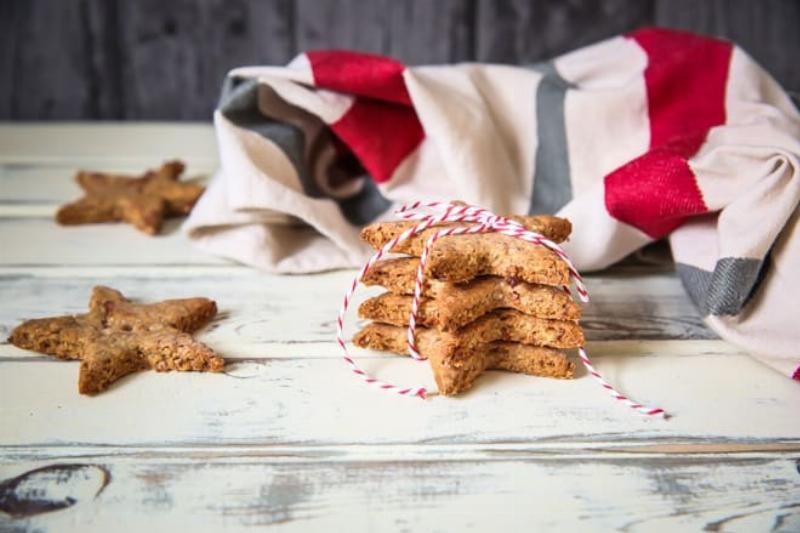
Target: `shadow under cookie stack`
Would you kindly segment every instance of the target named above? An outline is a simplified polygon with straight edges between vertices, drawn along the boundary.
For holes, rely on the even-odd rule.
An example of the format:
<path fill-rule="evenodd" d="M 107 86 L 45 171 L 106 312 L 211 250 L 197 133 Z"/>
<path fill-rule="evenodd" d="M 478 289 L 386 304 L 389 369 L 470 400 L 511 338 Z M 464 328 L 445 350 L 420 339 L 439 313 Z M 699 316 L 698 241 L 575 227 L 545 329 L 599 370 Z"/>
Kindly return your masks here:
<path fill-rule="evenodd" d="M 445 236 L 437 240 L 430 249 L 417 319 L 416 340 L 418 352 L 429 359 L 440 394 L 456 395 L 469 389 L 484 370 L 502 370 L 543 377 L 573 378 L 575 365 L 567 357 L 564 350 L 584 346 L 584 335 L 578 322 L 581 312 L 580 307 L 563 288 L 570 280 L 567 264 L 549 249 L 496 233 Z M 407 256 L 378 261 L 361 280 L 366 286 L 382 286 L 387 292 L 367 300 L 359 307 L 359 317 L 373 321 L 358 332 L 353 339 L 355 346 L 407 355 L 407 331 L 420 255 L 427 239 L 442 226 L 436 226 L 398 244 L 392 251 Z M 515 216 L 511 219 L 557 243 L 565 241 L 571 232 L 570 221 L 553 216 Z M 363 229 L 360 237 L 377 250 L 415 223 L 405 221 L 375 223 Z"/>

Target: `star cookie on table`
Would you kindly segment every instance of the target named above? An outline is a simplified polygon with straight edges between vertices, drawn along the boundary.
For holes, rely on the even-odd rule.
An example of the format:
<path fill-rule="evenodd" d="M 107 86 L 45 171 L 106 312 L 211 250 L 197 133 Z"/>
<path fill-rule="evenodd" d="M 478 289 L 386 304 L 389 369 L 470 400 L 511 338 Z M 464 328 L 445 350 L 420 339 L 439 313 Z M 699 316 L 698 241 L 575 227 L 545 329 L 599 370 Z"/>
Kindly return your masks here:
<path fill-rule="evenodd" d="M 74 177 L 85 193 L 84 197 L 60 208 L 56 215 L 57 222 L 63 225 L 71 225 L 115 221 L 124 221 L 133 225 L 142 232 L 152 235 L 159 232 L 164 218 L 168 217 L 188 214 L 205 189 L 196 183 L 178 181 L 185 165 L 178 160 L 164 163 L 158 170 L 150 170 L 139 177 L 122 176 L 96 172 L 81 171 Z"/>
<path fill-rule="evenodd" d="M 79 393 L 91 395 L 104 391 L 116 380 L 132 372 L 147 369 L 159 371 L 206 371 L 217 372 L 223 369 L 225 361 L 206 346 L 194 340 L 190 334 L 206 324 L 217 312 L 216 302 L 206 298 L 173 299 L 151 304 L 132 303 L 118 291 L 107 287 L 98 286 L 93 288 L 88 314 L 28 320 L 13 330 L 8 340 L 17 347 L 45 353 L 63 359 L 80 359 Z"/>

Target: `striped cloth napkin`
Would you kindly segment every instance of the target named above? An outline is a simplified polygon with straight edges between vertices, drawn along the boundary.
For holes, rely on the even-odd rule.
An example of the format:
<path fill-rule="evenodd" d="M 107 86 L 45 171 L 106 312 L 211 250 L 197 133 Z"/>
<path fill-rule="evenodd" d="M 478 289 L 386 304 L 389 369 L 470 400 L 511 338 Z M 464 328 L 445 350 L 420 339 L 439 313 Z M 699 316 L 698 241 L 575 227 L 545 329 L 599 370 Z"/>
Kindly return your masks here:
<path fill-rule="evenodd" d="M 345 51 L 326 50 L 303 53 L 285 67 L 243 67 L 230 71 L 214 118 L 222 166 L 186 223 L 185 232 L 201 249 L 273 272 L 299 273 L 362 265 L 369 252 L 357 238 L 360 226 L 391 214 L 392 207 L 405 201 L 462 199 L 500 213 L 557 213 L 573 221 L 574 233 L 565 248 L 581 270 L 602 269 L 652 241 L 668 237 L 684 287 L 710 326 L 723 337 L 747 350 L 782 373 L 800 381 L 800 339 L 794 298 L 800 297 L 800 231 L 797 224 L 800 198 L 800 115 L 783 89 L 741 49 L 728 42 L 683 32 L 650 28 L 606 40 L 530 67 L 478 64 L 408 67 L 390 58 Z"/>

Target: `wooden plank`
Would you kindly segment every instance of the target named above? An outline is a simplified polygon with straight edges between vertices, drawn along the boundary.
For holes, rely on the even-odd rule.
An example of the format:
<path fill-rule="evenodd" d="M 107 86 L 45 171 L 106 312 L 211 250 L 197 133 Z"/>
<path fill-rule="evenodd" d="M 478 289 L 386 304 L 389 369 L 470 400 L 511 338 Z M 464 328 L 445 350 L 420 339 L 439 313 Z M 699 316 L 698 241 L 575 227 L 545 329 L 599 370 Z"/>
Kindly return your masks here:
<path fill-rule="evenodd" d="M 605 0 L 601 2 L 562 2 L 558 0 L 478 0 L 476 39 L 476 61 L 522 64 L 546 60 L 568 51 L 650 23 L 652 19 L 652 1 Z"/>
<path fill-rule="evenodd" d="M 0 465 L 32 461 L 79 460 L 89 457 L 115 457 L 130 458 L 179 457 L 192 460 L 219 461 L 231 458 L 249 457 L 284 463 L 329 462 L 386 462 L 394 460 L 401 462 L 442 460 L 469 461 L 522 460 L 572 456 L 576 460 L 609 457 L 645 458 L 695 455 L 712 457 L 719 454 L 743 457 L 774 457 L 797 452 L 800 448 L 800 440 L 782 442 L 781 440 L 744 443 L 711 442 L 649 443 L 643 441 L 620 443 L 614 442 L 546 441 L 472 443 L 438 442 L 372 444 L 254 444 L 232 445 L 225 443 L 178 445 L 92 445 L 0 446 Z"/>
<path fill-rule="evenodd" d="M 0 119 L 11 119 L 15 88 L 13 83 L 9 83 L 8 80 L 13 80 L 16 67 L 15 58 L 17 54 L 16 49 L 20 44 L 16 38 L 15 32 L 5 28 L 19 28 L 19 2 L 0 2 L 0 19 L 4 25 L 4 31 L 0 31 L 0 78 L 6 82 L 0 84 Z"/>
<path fill-rule="evenodd" d="M 140 175 L 149 168 L 157 168 L 162 161 L 153 158 L 148 161 L 114 163 L 99 162 L 96 167 L 83 164 L 58 163 L 44 166 L 38 165 L 0 165 L 0 217 L 17 217 L 48 218 L 53 217 L 58 206 L 81 196 L 82 192 L 73 179 L 77 172 L 84 169 L 131 175 Z M 209 161 L 202 160 L 187 167 L 183 179 L 206 183 L 217 165 L 208 166 Z"/>
<path fill-rule="evenodd" d="M 225 71 L 242 64 L 283 64 L 297 52 L 308 48 L 337 46 L 390 54 L 412 64 L 476 59 L 512 63 L 537 61 L 636 27 L 657 24 L 711 33 L 734 39 L 766 66 L 789 90 L 800 91 L 800 76 L 791 53 L 800 43 L 795 27 L 800 14 L 796 1 L 770 0 L 755 3 L 745 0 L 696 2 L 692 0 L 606 0 L 588 3 L 566 3 L 553 0 L 448 0 L 431 3 L 424 0 L 386 1 L 360 3 L 354 0 L 301 1 L 277 0 L 208 1 L 204 2 L 141 0 L 126 2 L 60 2 L 56 0 L 3 1 L 0 11 L 4 31 L 0 33 L 0 79 L 15 81 L 0 86 L 0 117 L 21 119 L 80 118 L 135 118 L 204 119 L 210 116 Z"/>
<path fill-rule="evenodd" d="M 706 341 L 704 354 L 693 341 L 672 342 L 688 346 L 674 354 L 664 342 L 652 346 L 649 341 L 629 341 L 612 345 L 589 345 L 598 369 L 632 397 L 667 408 L 674 416 L 669 421 L 643 416 L 612 400 L 582 369 L 575 380 L 564 381 L 495 372 L 485 374 L 473 391 L 455 399 L 433 397 L 427 401 L 393 395 L 370 388 L 354 377 L 341 360 L 303 357 L 303 344 L 295 346 L 297 357 L 239 361 L 222 374 L 142 372 L 119 380 L 109 391 L 92 398 L 77 394 L 77 364 L 48 358 L 0 361 L 0 446 L 124 445 L 129 446 L 216 445 L 303 445 L 451 443 L 582 443 L 607 447 L 646 443 L 800 443 L 796 412 L 800 394 L 796 384 L 742 353 L 718 352 Z M 387 356 L 359 359 L 366 370 L 397 383 L 434 387 L 427 364 L 418 364 L 407 358 Z M 332 342 L 328 352 L 336 353 Z"/>
<path fill-rule="evenodd" d="M 401 2 L 394 1 L 388 3 L 388 42 L 388 54 L 410 65 L 444 63 L 474 60 L 475 24 L 475 0 L 440 0 L 434 3 L 424 0 L 406 0 Z M 360 9 L 363 3 L 351 2 Z"/>
<path fill-rule="evenodd" d="M 320 48 L 343 48 L 383 54 L 389 53 L 388 33 L 386 29 L 388 25 L 388 15 L 392 2 L 384 0 L 364 3 L 358 3 L 351 0 L 333 0 L 322 2 L 311 0 L 296 0 L 295 37 L 298 51 L 303 51 Z"/>
<path fill-rule="evenodd" d="M 785 455 L 652 457 L 613 456 L 580 458 L 562 455 L 511 460 L 501 457 L 478 461 L 433 457 L 426 460 L 355 461 L 333 462 L 287 457 L 285 461 L 254 457 L 215 457 L 189 453 L 122 457 L 93 454 L 61 465 L 42 460 L 0 465 L 0 476 L 17 482 L 5 506 L 19 517 L 0 516 L 0 525 L 15 530 L 62 531 L 75 529 L 105 531 L 179 530 L 206 531 L 268 527 L 277 531 L 332 531 L 347 523 L 347 531 L 447 530 L 672 531 L 796 531 L 800 526 L 800 478 L 794 456 Z M 35 513 L 48 504 L 62 510 Z"/>
<path fill-rule="evenodd" d="M 111 123 L 93 124 L 64 122 L 56 124 L 12 123 L 0 123 L 0 164 L 36 166 L 62 165 L 100 170 L 120 167 L 145 169 L 168 159 L 180 158 L 192 168 L 196 166 L 204 169 L 216 168 L 218 161 L 216 143 L 212 126 L 206 123 Z"/>
<path fill-rule="evenodd" d="M 124 97 L 127 90 L 123 85 L 121 73 L 123 67 L 127 62 L 120 45 L 120 31 L 126 22 L 119 17 L 119 6 L 121 2 L 112 2 L 84 2 L 80 4 L 83 26 L 81 35 L 84 46 L 84 52 L 87 57 L 88 67 L 84 75 L 89 88 L 88 113 L 78 118 L 97 120 L 119 120 L 127 118 Z M 58 90 L 58 84 L 50 90 Z M 30 117 L 37 119 L 42 117 Z"/>
<path fill-rule="evenodd" d="M 763 66 L 787 89 L 796 93 L 800 91 L 800 70 L 795 57 L 787 51 L 800 49 L 800 34 L 796 31 L 800 18 L 800 3 L 781 0 L 763 0 L 759 2 L 744 0 L 712 0 L 701 2 L 690 0 L 656 0 L 655 21 L 662 26 L 710 34 L 733 40 Z"/>
<path fill-rule="evenodd" d="M 474 1 L 448 0 L 433 3 L 423 0 L 359 2 L 354 0 L 334 0 L 323 2 L 312 0 L 299 0 L 296 4 L 296 37 L 298 51 L 320 48 L 344 48 L 389 55 L 409 64 L 450 62 L 467 60 L 474 58 Z"/>
<path fill-rule="evenodd" d="M 39 265 L 43 262 L 53 265 L 207 265 L 226 265 L 228 261 L 201 252 L 193 248 L 179 230 L 181 219 L 170 219 L 165 222 L 161 235 L 154 237 L 144 235 L 128 225 L 110 224 L 97 224 L 67 227 L 58 225 L 51 219 L 0 219 L 0 265 Z"/>
<path fill-rule="evenodd" d="M 132 2 L 121 2 L 119 6 L 120 28 L 119 41 L 125 61 L 122 68 L 122 79 L 126 118 L 141 119 L 209 119 L 216 104 L 225 74 L 232 68 L 246 64 L 284 64 L 292 55 L 291 1 L 285 0 L 251 0 L 233 3 L 222 0 L 165 2 L 158 0 L 139 0 Z"/>
<path fill-rule="evenodd" d="M 221 317 L 204 338 L 209 344 L 232 357 L 275 356 L 275 352 L 296 356 L 299 342 L 314 356 L 337 354 L 331 347 L 335 322 L 342 296 L 355 272 L 349 270 L 310 276 L 285 276 L 271 275 L 245 268 L 206 269 L 202 270 L 135 268 L 117 272 L 114 268 L 94 269 L 84 272 L 82 267 L 61 269 L 59 275 L 46 270 L 43 277 L 24 270 L 0 271 L 0 301 L 14 302 L 14 306 L 0 307 L 0 336 L 6 337 L 15 325 L 24 319 L 67 313 L 85 312 L 89 295 L 94 284 L 112 286 L 135 298 L 145 301 L 205 295 L 218 302 Z M 674 274 L 619 276 L 587 276 L 587 285 L 594 299 L 584 307 L 583 327 L 589 340 L 629 340 L 712 339 L 717 337 L 703 323 Z M 357 323 L 355 309 L 361 299 L 381 292 L 379 288 L 363 289 L 356 294 L 348 330 L 354 333 Z M 117 259 L 133 261 L 136 255 L 155 257 L 149 247 L 132 251 L 130 255 Z M 92 254 L 93 262 L 100 263 L 120 250 Z M 134 234 L 126 245 L 134 247 Z M 30 258 L 42 257 L 33 250 Z M 175 245 L 173 240 L 168 247 L 173 250 Z"/>
<path fill-rule="evenodd" d="M 32 0 L 26 1 L 3 2 L 3 41 L 0 63 L 0 79 L 11 80 L 0 88 L 0 117 L 7 119 L 26 120 L 122 118 L 121 93 L 118 72 L 120 57 L 116 46 L 117 38 L 116 2 L 60 2 L 56 0 Z"/>
<path fill-rule="evenodd" d="M 7 77 L 3 77 L 3 85 L 10 85 L 10 91 L 4 96 L 10 100 L 6 105 L 8 113 L 2 116 L 15 119 L 51 119 L 80 118 L 90 116 L 90 82 L 87 75 L 90 67 L 90 60 L 85 47 L 85 18 L 79 3 L 42 0 L 26 2 L 6 2 L 3 33 L 8 34 L 7 38 L 17 43 L 5 51 L 11 64 Z"/>

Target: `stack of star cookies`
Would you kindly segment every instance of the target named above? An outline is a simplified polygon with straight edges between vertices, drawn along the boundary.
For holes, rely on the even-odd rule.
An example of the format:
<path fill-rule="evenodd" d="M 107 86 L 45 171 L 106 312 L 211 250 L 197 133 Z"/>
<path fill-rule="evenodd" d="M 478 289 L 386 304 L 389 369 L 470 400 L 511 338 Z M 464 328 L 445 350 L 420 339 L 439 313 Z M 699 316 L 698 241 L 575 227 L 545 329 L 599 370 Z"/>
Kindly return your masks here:
<path fill-rule="evenodd" d="M 446 395 L 456 395 L 470 388 L 484 370 L 504 370 L 537 376 L 572 378 L 575 365 L 567 359 L 564 350 L 584 346 L 584 336 L 579 324 L 580 308 L 562 288 L 570 282 L 567 264 L 549 249 L 496 233 L 443 236 L 430 248 L 417 321 L 416 340 L 418 351 L 429 359 L 439 391 Z M 362 280 L 366 286 L 383 286 L 387 292 L 365 301 L 359 308 L 359 316 L 373 321 L 358 332 L 352 341 L 359 347 L 405 354 L 407 350 L 407 329 L 420 254 L 428 237 L 442 226 L 436 226 L 398 244 L 392 251 L 407 256 L 378 261 Z M 535 231 L 556 242 L 563 242 L 571 232 L 570 221 L 552 216 L 521 216 L 512 218 L 530 230 Z M 377 250 L 415 223 L 405 221 L 375 223 L 363 229 L 361 237 Z"/>

